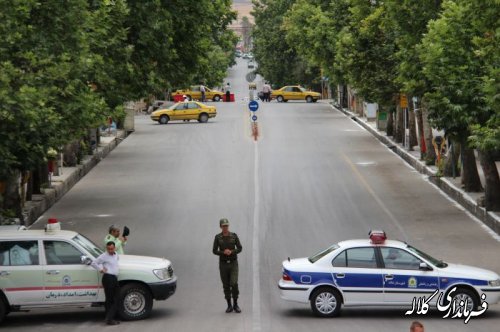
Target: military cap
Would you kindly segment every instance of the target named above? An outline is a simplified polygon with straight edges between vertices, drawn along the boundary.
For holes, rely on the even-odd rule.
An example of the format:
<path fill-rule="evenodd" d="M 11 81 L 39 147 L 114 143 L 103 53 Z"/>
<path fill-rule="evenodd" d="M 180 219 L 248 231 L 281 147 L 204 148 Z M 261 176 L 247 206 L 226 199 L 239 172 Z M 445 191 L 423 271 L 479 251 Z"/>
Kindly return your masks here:
<path fill-rule="evenodd" d="M 220 224 L 221 228 L 223 226 L 229 226 L 229 222 L 228 219 L 224 218 L 223 218 L 221 219 L 220 220 Z"/>

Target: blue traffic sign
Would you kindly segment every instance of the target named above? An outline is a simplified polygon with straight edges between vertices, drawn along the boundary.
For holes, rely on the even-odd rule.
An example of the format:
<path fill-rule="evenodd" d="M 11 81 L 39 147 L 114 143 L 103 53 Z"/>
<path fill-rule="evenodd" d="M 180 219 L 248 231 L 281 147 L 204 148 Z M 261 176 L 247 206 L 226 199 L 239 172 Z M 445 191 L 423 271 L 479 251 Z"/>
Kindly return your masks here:
<path fill-rule="evenodd" d="M 252 118 L 253 121 L 257 121 L 257 116 L 255 115 L 253 115 Z"/>
<path fill-rule="evenodd" d="M 254 100 L 253 100 L 249 102 L 248 106 L 250 110 L 250 111 L 254 112 L 258 110 L 259 106 L 258 102 Z"/>

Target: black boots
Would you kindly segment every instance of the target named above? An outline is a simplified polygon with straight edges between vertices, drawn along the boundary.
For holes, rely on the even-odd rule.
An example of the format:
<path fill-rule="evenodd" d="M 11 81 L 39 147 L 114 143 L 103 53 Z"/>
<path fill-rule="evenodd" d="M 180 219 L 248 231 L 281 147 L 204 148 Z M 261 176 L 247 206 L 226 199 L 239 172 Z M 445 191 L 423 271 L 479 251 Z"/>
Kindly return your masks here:
<path fill-rule="evenodd" d="M 234 303 L 232 306 L 230 298 L 229 300 L 228 298 L 227 303 L 228 307 L 227 305 L 226 313 L 234 312 L 233 311 L 237 313 L 241 313 L 241 311 L 240 307 L 239 307 L 236 299 L 235 298 Z"/>
<path fill-rule="evenodd" d="M 233 306 L 231 304 L 231 300 L 229 299 L 227 299 L 227 302 L 228 306 L 226 310 L 226 313 L 229 313 L 233 311 Z"/>
<path fill-rule="evenodd" d="M 236 313 L 241 313 L 241 310 L 237 303 L 237 301 L 235 298 L 234 302 L 233 307 L 232 307 Z"/>

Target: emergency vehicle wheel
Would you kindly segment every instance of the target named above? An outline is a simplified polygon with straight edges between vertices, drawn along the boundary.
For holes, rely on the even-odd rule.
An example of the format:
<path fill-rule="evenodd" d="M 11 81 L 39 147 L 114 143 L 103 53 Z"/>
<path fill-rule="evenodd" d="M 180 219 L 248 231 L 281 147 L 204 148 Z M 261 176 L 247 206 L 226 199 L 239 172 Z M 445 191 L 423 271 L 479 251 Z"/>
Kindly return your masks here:
<path fill-rule="evenodd" d="M 213 101 L 215 102 L 219 102 L 221 99 L 222 98 L 218 95 L 216 95 L 213 97 Z"/>
<path fill-rule="evenodd" d="M 129 320 L 137 320 L 147 318 L 151 313 L 153 302 L 152 296 L 149 290 L 144 286 L 140 284 L 135 283 L 127 284 L 120 288 L 120 302 L 119 313 L 121 318 L 126 321 Z"/>
<path fill-rule="evenodd" d="M 465 304 L 467 304 L 467 309 L 470 311 L 474 311 L 479 305 L 479 301 L 477 295 L 472 291 L 468 289 L 464 288 L 457 288 L 457 289 L 452 295 L 452 302 L 455 302 L 455 308 L 457 308 L 457 311 L 460 310 L 463 312 L 463 307 L 464 309 Z"/>
<path fill-rule="evenodd" d="M 169 121 L 169 117 L 166 115 L 162 115 L 159 120 L 159 123 L 162 124 L 167 124 Z"/>
<path fill-rule="evenodd" d="M 313 292 L 310 302 L 312 310 L 317 316 L 324 317 L 334 317 L 338 315 L 341 307 L 341 298 L 337 291 L 331 288 L 321 288 Z"/>

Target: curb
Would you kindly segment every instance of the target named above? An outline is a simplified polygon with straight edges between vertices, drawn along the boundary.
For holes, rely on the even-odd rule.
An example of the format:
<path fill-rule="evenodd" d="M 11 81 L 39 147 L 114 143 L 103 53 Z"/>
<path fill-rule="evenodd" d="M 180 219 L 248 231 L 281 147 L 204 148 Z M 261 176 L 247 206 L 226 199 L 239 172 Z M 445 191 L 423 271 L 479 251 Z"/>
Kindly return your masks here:
<path fill-rule="evenodd" d="M 27 201 L 24 208 L 25 222 L 26 227 L 30 226 L 52 206 L 60 199 L 81 179 L 95 166 L 113 150 L 127 135 L 126 131 L 118 130 L 116 136 L 106 143 L 101 142 L 96 153 L 92 155 L 85 156 L 81 164 L 74 167 L 64 167 L 64 176 L 54 176 L 52 180 L 52 184 L 51 188 L 42 189 L 43 194 L 33 195 L 31 201 Z M 106 138 L 101 136 L 101 139 Z"/>
<path fill-rule="evenodd" d="M 425 163 L 409 153 L 401 146 L 385 135 L 367 124 L 355 114 L 349 111 L 330 104 L 333 109 L 343 113 L 351 119 L 359 124 L 415 169 L 420 173 L 428 176 L 430 182 L 437 186 L 441 190 L 492 230 L 496 234 L 500 235 L 500 215 L 486 210 L 484 207 L 480 207 L 475 200 L 468 195 L 465 191 L 459 188 L 446 178 L 437 176 L 437 169 L 434 167 L 428 167 Z"/>

